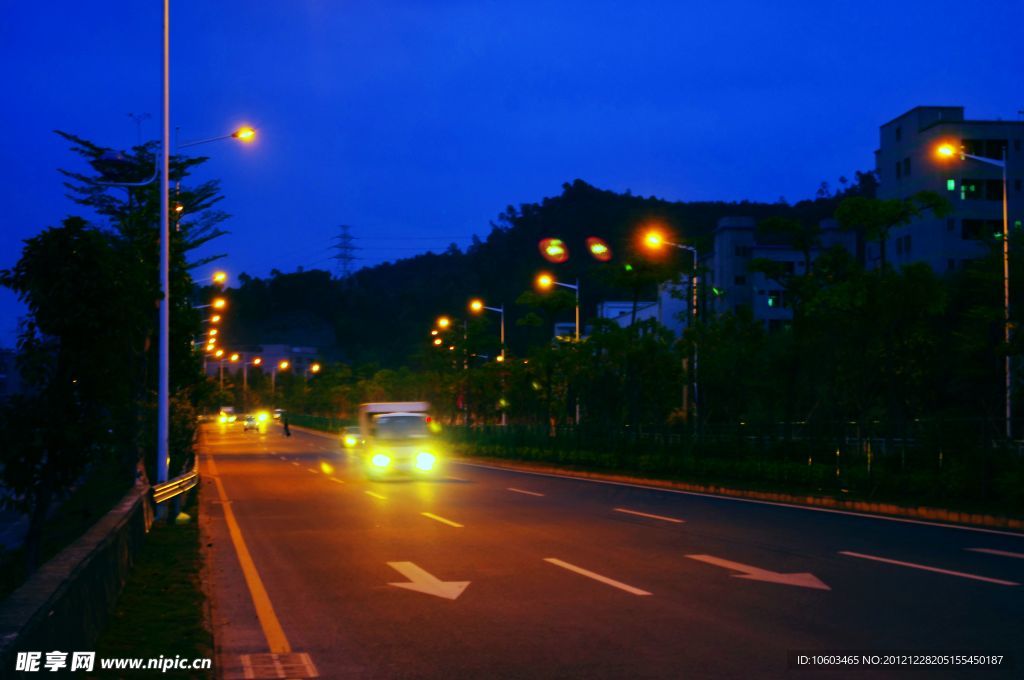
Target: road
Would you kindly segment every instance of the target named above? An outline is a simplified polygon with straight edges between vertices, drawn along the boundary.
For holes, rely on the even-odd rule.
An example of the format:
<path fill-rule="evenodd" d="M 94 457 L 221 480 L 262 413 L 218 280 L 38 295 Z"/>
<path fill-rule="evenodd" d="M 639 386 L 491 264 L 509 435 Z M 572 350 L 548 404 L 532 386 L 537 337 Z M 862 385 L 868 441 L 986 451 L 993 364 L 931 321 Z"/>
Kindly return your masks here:
<path fill-rule="evenodd" d="M 263 435 L 210 425 L 204 435 L 202 507 L 219 664 L 223 677 L 309 677 L 314 669 L 324 678 L 648 678 L 817 676 L 813 671 L 788 669 L 788 652 L 905 652 L 999 654 L 1016 657 L 1016 671 L 943 667 L 911 673 L 913 677 L 1020 677 L 1024 669 L 1024 536 L 971 530 L 497 469 L 454 461 L 441 481 L 367 482 L 328 435 L 296 431 L 287 439 L 277 427 Z M 827 677 L 865 677 L 864 667 Z M 869 677 L 903 677 L 908 674 L 877 671 Z"/>

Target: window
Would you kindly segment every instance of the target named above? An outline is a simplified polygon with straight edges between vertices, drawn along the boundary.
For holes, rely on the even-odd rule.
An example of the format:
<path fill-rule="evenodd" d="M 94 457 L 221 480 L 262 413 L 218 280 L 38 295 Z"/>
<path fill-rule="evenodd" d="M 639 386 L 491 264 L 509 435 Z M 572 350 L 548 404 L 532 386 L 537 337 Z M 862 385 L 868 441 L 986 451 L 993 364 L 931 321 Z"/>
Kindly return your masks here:
<path fill-rule="evenodd" d="M 955 191 L 956 189 L 956 183 L 955 179 L 947 179 L 946 181 L 947 191 Z"/>
<path fill-rule="evenodd" d="M 752 247 L 740 245 L 735 247 L 735 257 L 750 257 L 752 253 Z"/>
<path fill-rule="evenodd" d="M 997 139 L 986 140 L 982 139 L 964 139 L 963 144 L 964 152 L 971 155 L 994 159 L 1002 159 L 1003 149 L 1007 144 L 1007 140 Z"/>
<path fill-rule="evenodd" d="M 956 219 L 954 218 L 948 218 L 947 221 L 947 231 L 955 231 L 956 227 Z"/>
<path fill-rule="evenodd" d="M 903 175 L 909 177 L 911 173 L 911 164 L 910 157 L 906 157 L 903 161 Z"/>
<path fill-rule="evenodd" d="M 770 290 L 768 293 L 768 298 L 767 302 L 769 307 L 776 308 L 785 306 L 785 300 L 784 291 L 780 290 Z"/>
<path fill-rule="evenodd" d="M 734 285 L 745 285 L 746 283 L 746 277 L 742 275 L 738 275 L 734 277 Z"/>
<path fill-rule="evenodd" d="M 896 161 L 895 167 L 895 171 L 897 179 L 901 178 L 902 176 L 902 165 L 900 161 Z"/>
<path fill-rule="evenodd" d="M 1003 190 L 1002 181 L 1000 180 L 985 180 L 985 199 L 991 201 L 1002 201 Z"/>
<path fill-rule="evenodd" d="M 896 141 L 900 141 L 902 132 L 901 126 L 897 126 L 895 129 L 895 137 Z"/>
<path fill-rule="evenodd" d="M 991 219 L 986 220 L 978 219 L 962 219 L 961 238 L 965 240 L 978 240 L 1002 233 L 1002 221 Z"/>
<path fill-rule="evenodd" d="M 984 186 L 984 181 L 975 179 L 962 179 L 960 187 L 961 200 L 981 200 Z"/>

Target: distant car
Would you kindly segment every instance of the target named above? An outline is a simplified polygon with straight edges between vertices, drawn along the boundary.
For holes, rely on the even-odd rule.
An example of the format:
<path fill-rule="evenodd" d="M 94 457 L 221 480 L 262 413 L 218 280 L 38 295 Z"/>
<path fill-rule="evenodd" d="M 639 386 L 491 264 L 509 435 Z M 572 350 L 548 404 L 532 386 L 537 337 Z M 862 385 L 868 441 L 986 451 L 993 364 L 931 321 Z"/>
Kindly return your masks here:
<path fill-rule="evenodd" d="M 278 408 L 277 408 L 273 410 L 273 419 L 275 420 L 279 420 L 283 414 L 285 410 Z"/>
<path fill-rule="evenodd" d="M 360 428 L 355 426 L 350 426 L 342 428 L 340 435 L 342 446 L 346 449 L 355 449 L 361 447 L 364 443 Z"/>
<path fill-rule="evenodd" d="M 248 431 L 251 429 L 258 431 L 260 427 L 260 423 L 255 415 L 248 415 L 244 417 L 243 424 L 243 431 Z"/>

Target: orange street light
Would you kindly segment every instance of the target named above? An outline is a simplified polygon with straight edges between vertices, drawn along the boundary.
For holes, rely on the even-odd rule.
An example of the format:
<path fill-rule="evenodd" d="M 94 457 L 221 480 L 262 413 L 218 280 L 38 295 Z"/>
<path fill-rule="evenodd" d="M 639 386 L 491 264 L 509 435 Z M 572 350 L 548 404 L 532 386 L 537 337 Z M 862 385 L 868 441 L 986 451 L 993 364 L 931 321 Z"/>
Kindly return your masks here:
<path fill-rule="evenodd" d="M 440 338 L 435 338 L 432 343 L 436 346 L 440 346 L 443 342 L 444 341 Z"/>
<path fill-rule="evenodd" d="M 227 279 L 227 274 L 223 271 L 218 271 L 213 274 L 212 280 L 214 283 L 221 284 L 225 283 Z"/>
<path fill-rule="evenodd" d="M 217 314 L 215 314 L 210 318 L 210 322 L 213 323 L 219 323 L 221 320 L 221 315 Z"/>
<path fill-rule="evenodd" d="M 217 349 L 215 353 L 215 357 L 220 358 L 224 355 L 224 351 L 220 349 Z"/>
<path fill-rule="evenodd" d="M 321 369 L 321 365 L 318 363 L 313 363 L 310 367 L 310 371 L 315 374 L 319 372 Z"/>
<path fill-rule="evenodd" d="M 217 335 L 219 330 L 214 328 L 209 331 L 209 335 L 212 337 Z"/>
<path fill-rule="evenodd" d="M 180 203 L 175 205 L 175 212 L 179 213 L 183 212 L 184 208 L 184 206 Z"/>
<path fill-rule="evenodd" d="M 484 308 L 484 304 L 482 300 L 478 299 L 472 299 L 469 304 L 469 309 L 475 313 L 481 312 Z"/>
<path fill-rule="evenodd" d="M 278 365 L 279 370 L 286 370 L 290 367 L 290 362 L 287 360 L 281 360 Z"/>
<path fill-rule="evenodd" d="M 549 289 L 553 286 L 555 282 L 552 276 L 548 274 L 544 273 L 537 276 L 536 280 L 536 284 L 538 288 L 545 290 Z"/>
<path fill-rule="evenodd" d="M 232 137 L 248 143 L 254 141 L 257 132 L 251 127 L 247 126 L 243 126 L 231 134 Z"/>
<path fill-rule="evenodd" d="M 262 364 L 262 359 L 259 357 L 255 357 L 252 362 L 253 366 L 258 366 Z"/>
<path fill-rule="evenodd" d="M 436 324 L 441 330 L 446 329 L 450 326 L 451 322 L 450 318 L 446 316 L 442 316 L 437 319 Z"/>
<path fill-rule="evenodd" d="M 224 309 L 227 303 L 224 298 L 215 298 L 212 303 L 212 307 L 215 309 Z"/>
<path fill-rule="evenodd" d="M 503 354 L 499 354 L 496 358 L 497 362 L 501 363 L 505 361 L 505 355 Z"/>
<path fill-rule="evenodd" d="M 958 153 L 956 148 L 952 144 L 944 143 L 939 145 L 936 149 L 936 154 L 941 157 L 950 158 L 954 157 Z"/>
<path fill-rule="evenodd" d="M 651 249 L 659 249 L 664 245 L 665 241 L 663 235 L 659 232 L 655 230 L 651 230 L 644 236 L 644 245 Z"/>
<path fill-rule="evenodd" d="M 232 353 L 230 356 L 230 360 L 231 362 L 235 362 L 239 361 L 240 357 L 241 356 L 237 353 Z"/>
<path fill-rule="evenodd" d="M 432 329 L 431 331 L 431 335 L 433 336 L 437 336 L 439 333 L 440 332 L 436 329 Z"/>

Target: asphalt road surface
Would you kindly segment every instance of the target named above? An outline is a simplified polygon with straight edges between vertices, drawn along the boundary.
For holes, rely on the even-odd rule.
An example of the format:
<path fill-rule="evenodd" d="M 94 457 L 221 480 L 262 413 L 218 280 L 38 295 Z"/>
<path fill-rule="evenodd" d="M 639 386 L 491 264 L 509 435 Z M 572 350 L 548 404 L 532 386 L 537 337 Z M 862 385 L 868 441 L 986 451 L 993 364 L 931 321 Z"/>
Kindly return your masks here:
<path fill-rule="evenodd" d="M 204 437 L 202 515 L 208 538 L 207 565 L 222 677 L 427 678 L 962 677 L 1024 677 L 1024 537 L 1008 533 L 948 527 L 496 469 L 464 462 L 450 462 L 441 481 L 366 481 L 332 436 L 295 430 L 289 439 L 276 427 L 266 434 L 242 433 L 241 427 L 207 426 Z M 934 665 L 917 671 L 865 663 L 906 662 L 912 653 L 918 662 L 949 663 L 941 655 L 1003 655 L 1002 667 Z M 827 661 L 858 659 L 844 672 L 791 669 L 792 652 Z"/>

